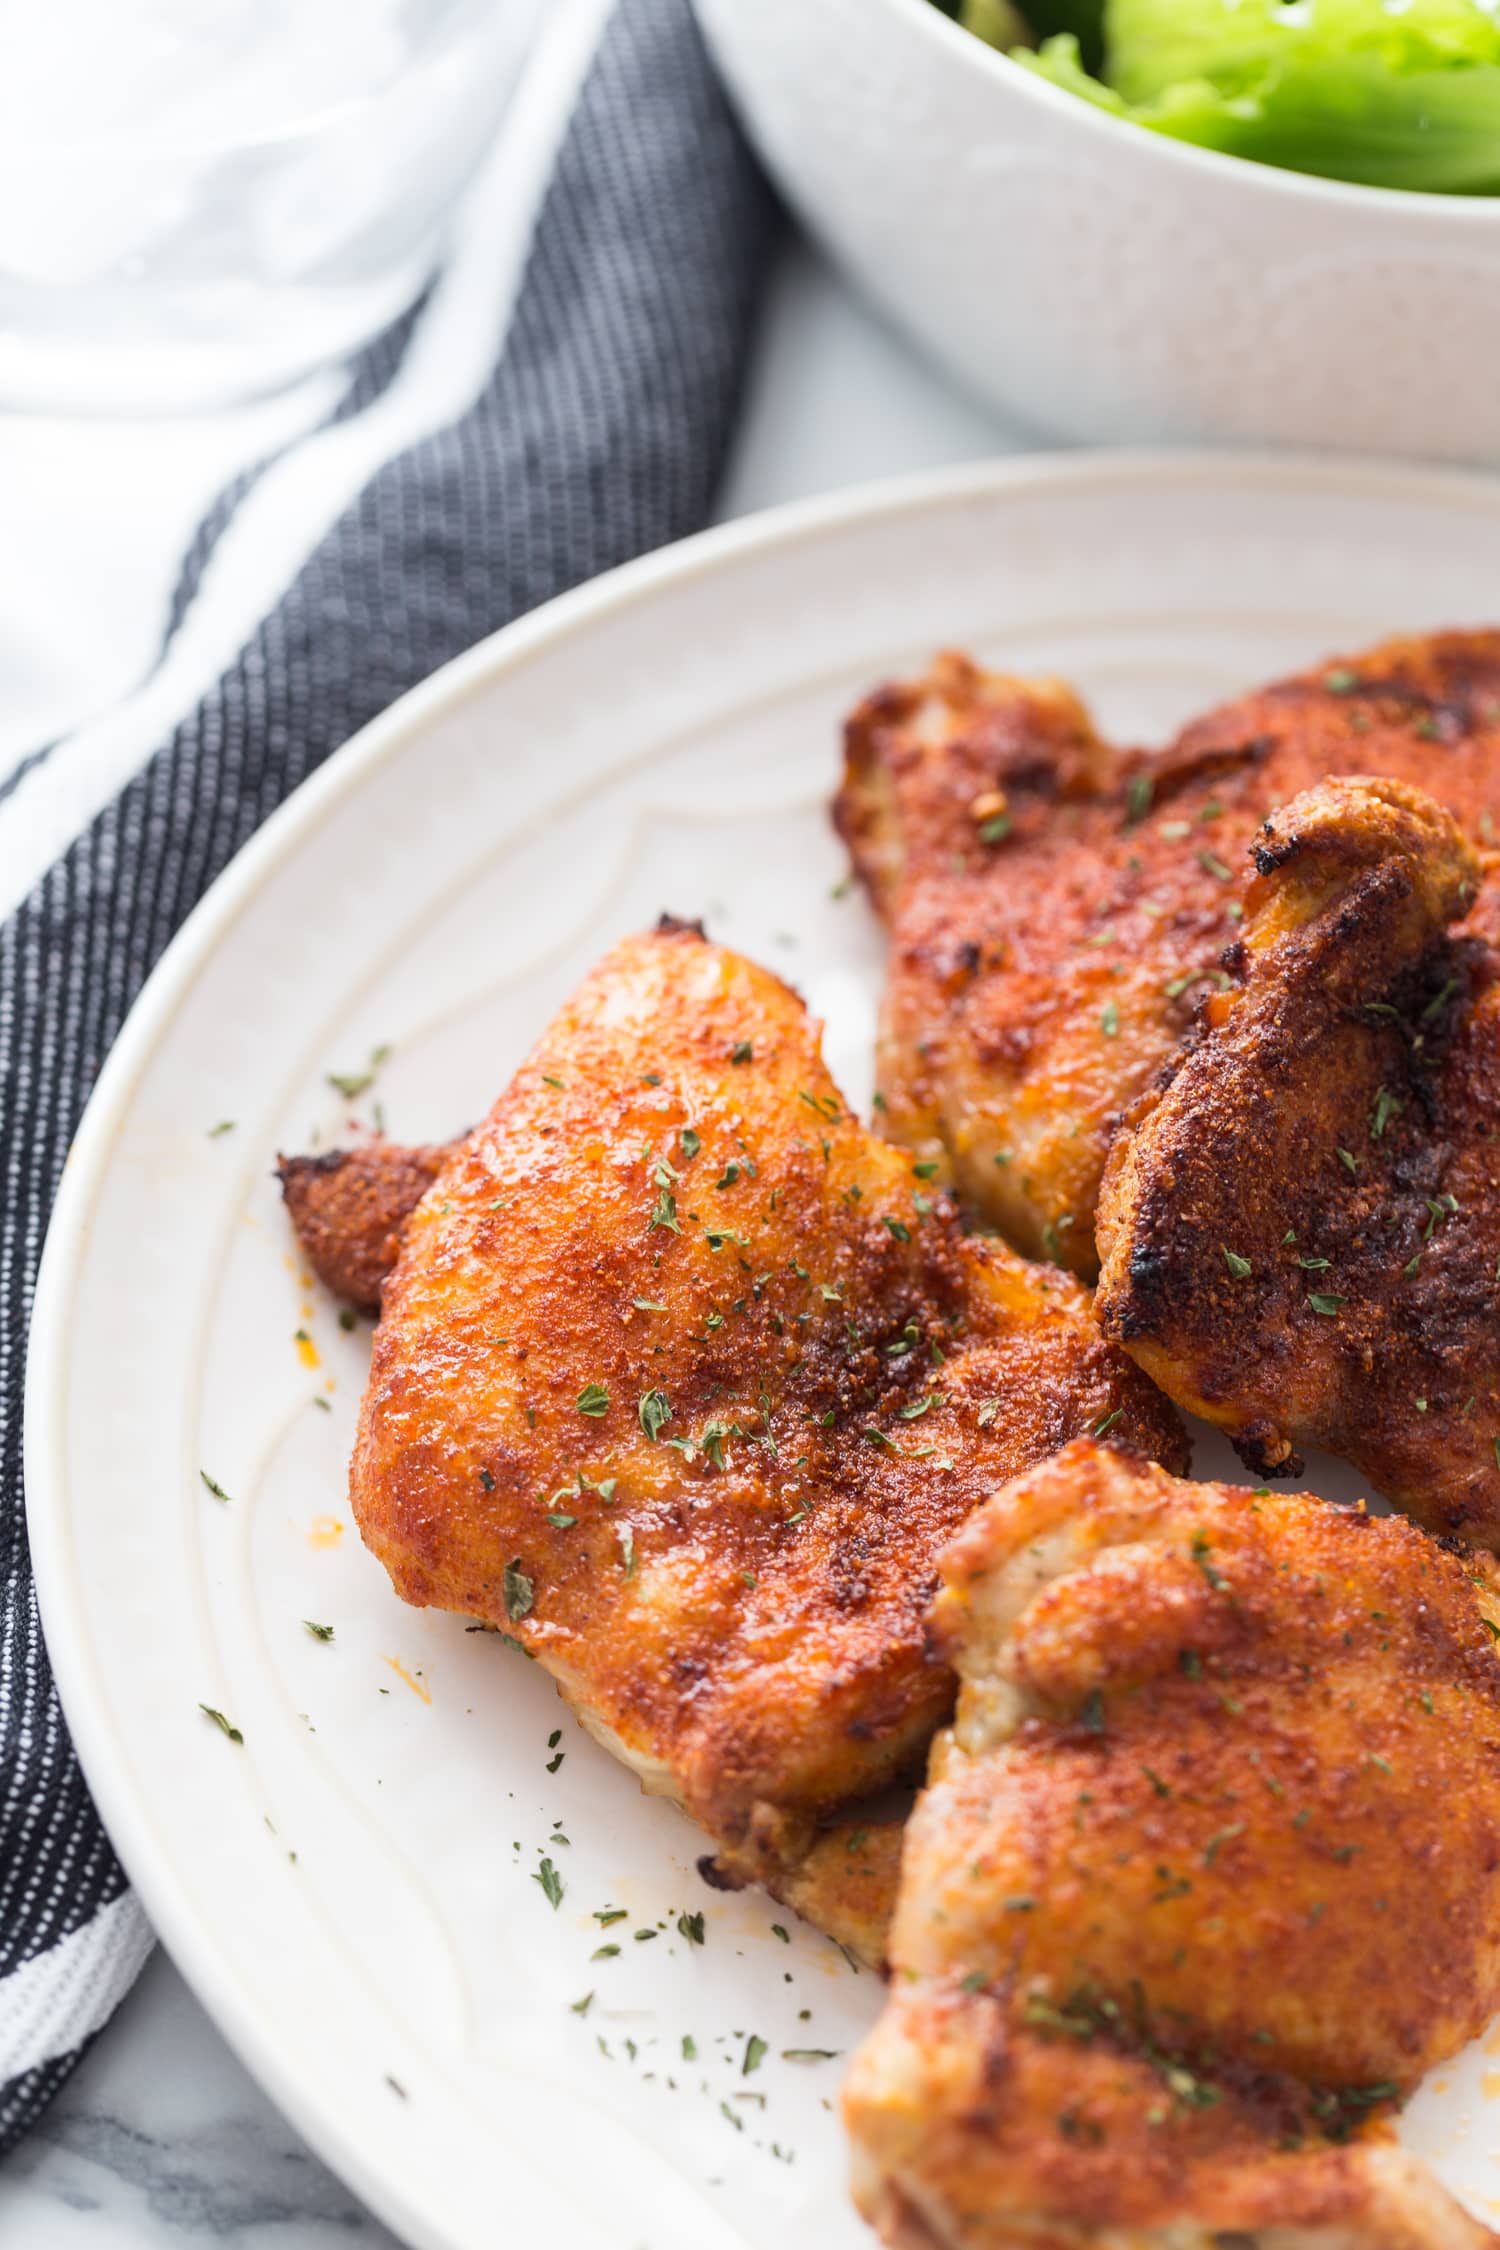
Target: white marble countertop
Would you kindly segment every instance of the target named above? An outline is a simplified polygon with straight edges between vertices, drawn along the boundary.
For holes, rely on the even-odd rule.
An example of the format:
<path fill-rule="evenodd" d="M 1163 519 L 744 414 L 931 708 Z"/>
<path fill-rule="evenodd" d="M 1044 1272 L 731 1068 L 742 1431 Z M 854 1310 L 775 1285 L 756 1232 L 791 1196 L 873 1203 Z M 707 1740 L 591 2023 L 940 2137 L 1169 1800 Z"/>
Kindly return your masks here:
<path fill-rule="evenodd" d="M 130 1997 L 34 2133 L 0 2167 L 0 2245 L 5 2250 L 348 2250 L 387 2250 L 396 2240 L 312 2154 L 241 2066 L 163 1953 L 157 1953 Z M 1014 450 L 1025 441 L 991 412 L 958 394 L 857 303 L 811 250 L 797 243 L 783 255 L 766 312 L 737 450 L 722 500 L 726 516 L 888 474 Z"/>

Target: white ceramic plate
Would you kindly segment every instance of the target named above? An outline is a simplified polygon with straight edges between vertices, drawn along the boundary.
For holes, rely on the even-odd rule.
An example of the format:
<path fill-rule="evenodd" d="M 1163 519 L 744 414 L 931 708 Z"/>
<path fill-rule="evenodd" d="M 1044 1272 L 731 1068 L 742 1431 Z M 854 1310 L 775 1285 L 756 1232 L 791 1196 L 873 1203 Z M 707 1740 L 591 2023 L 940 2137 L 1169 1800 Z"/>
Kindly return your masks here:
<path fill-rule="evenodd" d="M 269 1171 L 275 1151 L 331 1144 L 380 1105 L 393 1135 L 442 1137 L 481 1114 L 558 1002 L 608 943 L 670 907 L 788 974 L 829 1022 L 828 1054 L 852 1098 L 865 1100 L 881 947 L 862 901 L 830 896 L 843 868 L 825 816 L 841 712 L 857 691 L 947 642 L 1076 679 L 1117 735 L 1156 736 L 1220 695 L 1385 631 L 1491 618 L 1500 598 L 1500 486 L 1454 476 L 1287 461 L 1102 457 L 1004 464 L 773 515 L 632 566 L 510 629 L 405 700 L 316 775 L 245 850 L 174 943 L 109 1059 L 69 1162 L 45 1260 L 32 1344 L 26 1447 L 31 1526 L 48 1639 L 80 1756 L 120 1852 L 171 1952 L 241 2054 L 329 2161 L 413 2244 L 451 2250 L 544 2239 L 576 2250 L 850 2250 L 867 2239 L 846 2204 L 835 2060 L 782 2060 L 784 2049 L 847 2051 L 878 2009 L 876 1982 L 759 1898 L 708 1893 L 694 1872 L 698 1835 L 579 1733 L 538 1668 L 457 1620 L 401 1607 L 349 1524 L 343 1479 L 367 1350 L 300 1272 Z M 1478 2048 L 1422 2093 L 1402 2131 L 1481 2212 L 1498 2208 L 1489 2072 Z M 328 1085 L 389 1045 L 376 1086 L 351 1104 Z M 567 1885 L 555 1910 L 534 1878 L 546 1854 Z M 242 1748 L 200 1715 L 200 1702 L 229 1714 Z M 689 1943 L 676 1918 L 702 1911 L 707 1942 Z"/>

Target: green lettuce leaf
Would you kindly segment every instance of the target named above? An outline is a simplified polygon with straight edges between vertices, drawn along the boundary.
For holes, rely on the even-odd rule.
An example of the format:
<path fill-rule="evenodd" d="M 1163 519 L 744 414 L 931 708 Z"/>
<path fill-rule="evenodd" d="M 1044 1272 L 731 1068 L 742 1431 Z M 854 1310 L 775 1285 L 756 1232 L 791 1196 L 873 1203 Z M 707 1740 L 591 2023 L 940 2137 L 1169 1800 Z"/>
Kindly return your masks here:
<path fill-rule="evenodd" d="M 1146 103 L 1191 80 L 1207 80 L 1224 95 L 1253 94 L 1274 86 L 1286 72 L 1316 72 L 1330 79 L 1351 64 L 1370 64 L 1392 79 L 1500 62 L 1500 21 L 1478 0 L 1290 0 L 1109 0 L 1106 29 L 1108 82 L 1130 103 Z"/>
<path fill-rule="evenodd" d="M 1034 29 L 1009 0 L 937 0 L 937 4 L 963 27 L 996 48 L 1005 49 L 1034 35 Z"/>
<path fill-rule="evenodd" d="M 1105 0 L 1105 72 L 1091 75 L 1075 39 L 1065 34 L 1045 41 L 1039 52 L 1014 51 L 1014 59 L 1067 90 L 1153 130 L 1252 160 L 1364 184 L 1464 194 L 1500 194 L 1500 0 L 1409 0 L 1399 9 L 1386 0 L 1179 0 Z"/>
<path fill-rule="evenodd" d="M 1103 64 L 1105 0 L 1028 0 L 1021 0 L 1022 10 L 1029 24 L 1033 42 L 1039 43 L 1056 35 L 1071 34 L 1077 39 L 1084 64 L 1089 71 L 1097 72 Z"/>

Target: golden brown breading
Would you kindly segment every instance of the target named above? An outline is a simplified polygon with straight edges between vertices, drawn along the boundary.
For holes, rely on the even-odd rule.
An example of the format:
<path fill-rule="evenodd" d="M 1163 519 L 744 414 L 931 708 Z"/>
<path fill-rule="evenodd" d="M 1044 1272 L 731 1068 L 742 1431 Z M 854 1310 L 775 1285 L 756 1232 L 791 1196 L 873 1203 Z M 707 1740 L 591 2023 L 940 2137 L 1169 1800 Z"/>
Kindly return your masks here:
<path fill-rule="evenodd" d="M 861 2208 L 900 2250 L 1219 2250 L 1248 2238 L 1273 2250 L 1471 2250 L 1494 2243 L 1389 2136 L 1386 2115 L 1428 2068 L 1471 2038 L 1500 2003 L 1500 1591 L 1494 1564 L 1448 1553 L 1404 1520 L 1174 1478 L 1084 1440 L 1017 1480 L 974 1516 L 943 1556 L 934 1632 L 961 1675 L 956 1722 L 934 1745 L 929 1784 L 908 1825 L 886 2013 L 855 2059 L 845 2096 Z"/>
<path fill-rule="evenodd" d="M 1240 986 L 1209 999 L 1205 1031 L 1168 1080 L 1136 1103 L 1114 1145 L 1099 1203 L 1100 1321 L 1178 1402 L 1227 1429 L 1248 1465 L 1263 1474 L 1299 1473 L 1301 1443 L 1347 1455 L 1383 1494 L 1428 1524 L 1495 1549 L 1500 1538 L 1500 952 L 1476 935 L 1480 862 L 1451 819 L 1424 793 L 1399 783 L 1341 781 L 1310 791 L 1265 823 L 1248 900 Z M 1467 913 L 1469 936 L 1450 940 L 1448 925 Z"/>
<path fill-rule="evenodd" d="M 759 1883 L 800 1916 L 876 1969 L 883 1969 L 899 1880 L 905 1816 L 875 1818 L 863 1810 L 817 1830 L 809 1843 L 804 1832 L 762 1808 L 743 1846 L 700 1859 L 699 1871 L 714 1888 L 733 1889 Z"/>
<path fill-rule="evenodd" d="M 846 730 L 846 770 L 833 815 L 889 932 L 892 941 L 876 1058 L 881 1130 L 941 1167 L 940 1176 L 1025 1252 L 1091 1272 L 1093 1192 L 1104 1125 L 1120 1104 L 1120 1088 L 1146 1079 L 1161 1062 L 1164 969 L 1151 950 L 1091 946 L 1104 900 L 1118 913 L 1120 881 L 1110 862 L 1122 823 L 1121 759 L 1095 736 L 1082 706 L 1059 682 L 1007 680 L 950 653 L 921 681 L 882 689 L 853 714 Z M 1206 924 L 1180 934 L 1181 950 L 1211 958 L 1231 933 L 1216 894 Z M 1189 999 L 1168 1010 L 1170 1024 L 1188 1021 Z"/>
<path fill-rule="evenodd" d="M 333 1294 L 366 1311 L 378 1311 L 384 1281 L 395 1261 L 404 1224 L 452 1152 L 446 1147 L 407 1147 L 376 1140 L 350 1150 L 332 1150 L 317 1156 L 278 1157 L 277 1173 L 291 1221 L 315 1274 Z"/>
<path fill-rule="evenodd" d="M 1080 1431 L 1108 1425 L 1119 1441 L 1181 1462 L 1185 1445 L 1173 1409 L 1096 1328 L 1087 1296 L 1064 1275 L 1028 1267 L 997 1244 L 968 1241 L 907 1154 L 871 1138 L 843 1106 L 800 1001 L 780 980 L 679 925 L 622 943 L 585 982 L 413 1215 L 385 1293 L 350 1476 L 355 1518 L 403 1597 L 496 1623 L 549 1669 L 590 1730 L 733 1851 L 800 1859 L 827 1813 L 909 1771 L 951 1703 L 952 1676 L 926 1654 L 924 1627 L 937 1549 L 998 1480 Z"/>
<path fill-rule="evenodd" d="M 1251 840 L 1269 811 L 1328 776 L 1368 773 L 1408 780 L 1432 793 L 1482 845 L 1500 840 L 1500 631 L 1391 642 L 1363 656 L 1330 662 L 1236 702 L 1188 727 L 1162 757 L 1111 752 L 1066 689 L 985 673 L 959 655 L 940 658 L 926 679 L 881 690 L 851 716 L 835 818 L 892 937 L 878 1073 L 887 1130 L 923 1155 L 939 1156 L 964 1197 L 1024 1251 L 1047 1254 L 1091 1278 L 1098 1184 L 1118 1113 L 1148 1087 L 1224 971 L 1220 956 L 1235 939 Z"/>

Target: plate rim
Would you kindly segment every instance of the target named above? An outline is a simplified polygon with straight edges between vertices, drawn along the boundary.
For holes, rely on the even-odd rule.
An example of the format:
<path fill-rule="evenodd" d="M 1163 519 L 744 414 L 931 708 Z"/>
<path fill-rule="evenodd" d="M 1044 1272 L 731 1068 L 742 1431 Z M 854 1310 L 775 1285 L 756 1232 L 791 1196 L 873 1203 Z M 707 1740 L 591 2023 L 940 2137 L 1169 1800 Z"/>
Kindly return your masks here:
<path fill-rule="evenodd" d="M 541 648 L 588 628 L 594 621 L 734 565 L 836 531 L 960 503 L 1111 484 L 1144 492 L 1197 485 L 1251 487 L 1295 481 L 1302 496 L 1321 490 L 1414 504 L 1424 499 L 1500 516 L 1500 477 L 1491 472 L 1333 453 L 1195 448 L 1018 453 L 879 479 L 785 503 L 703 530 L 582 583 L 499 629 L 416 685 L 354 734 L 276 808 L 227 864 L 182 923 L 139 992 L 103 1064 L 65 1158 L 43 1245 L 28 1336 L 23 1413 L 23 1474 L 26 1522 L 44 1643 L 71 1741 L 107 1834 L 155 1934 L 231 2049 L 296 2131 L 382 2221 L 413 2242 L 441 2243 L 424 2212 L 408 2202 L 404 2180 L 349 2132 L 334 2103 L 320 2098 L 315 2077 L 223 1971 L 226 1939 L 206 1931 L 138 1814 L 136 1793 L 111 1764 L 107 1715 L 93 1693 L 84 1622 L 71 1608 L 63 1529 L 68 1504 L 48 1436 L 65 1419 L 70 1360 L 67 1310 L 87 1241 L 89 1212 L 107 1174 L 136 1082 L 197 974 L 285 853 L 323 824 L 368 776 L 428 728 Z"/>

